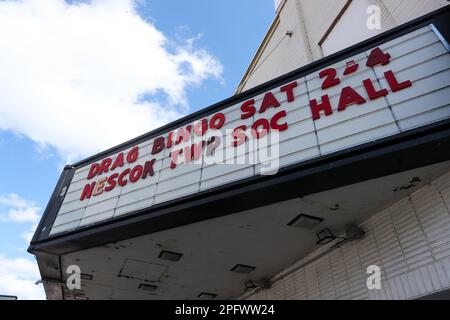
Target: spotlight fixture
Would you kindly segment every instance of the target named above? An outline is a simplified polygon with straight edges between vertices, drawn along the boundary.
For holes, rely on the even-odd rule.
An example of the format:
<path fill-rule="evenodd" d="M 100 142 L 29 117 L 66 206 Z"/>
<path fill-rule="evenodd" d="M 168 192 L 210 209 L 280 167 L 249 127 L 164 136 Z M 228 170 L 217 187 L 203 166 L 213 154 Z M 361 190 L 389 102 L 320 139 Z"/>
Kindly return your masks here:
<path fill-rule="evenodd" d="M 323 218 L 312 216 L 305 214 L 301 213 L 286 225 L 290 226 L 310 230 L 314 229 L 319 223 L 320 223 L 324 220 Z"/>
<path fill-rule="evenodd" d="M 257 288 L 257 285 L 251 280 L 247 280 L 249 281 L 246 281 L 244 285 L 245 289 L 245 291 L 249 291 L 253 290 Z"/>
<path fill-rule="evenodd" d="M 322 245 L 324 245 L 329 243 L 336 239 L 340 239 L 345 240 L 346 238 L 333 235 L 332 231 L 328 228 L 324 228 L 316 234 L 318 238 L 317 244 Z"/>
<path fill-rule="evenodd" d="M 259 282 L 259 285 L 261 289 L 270 289 L 272 287 L 272 283 L 270 279 L 266 278 L 262 278 Z"/>
<path fill-rule="evenodd" d="M 154 291 L 158 288 L 157 286 L 143 283 L 141 283 L 138 288 L 146 291 Z"/>
<path fill-rule="evenodd" d="M 172 261 L 178 261 L 181 259 L 182 255 L 181 253 L 172 252 L 170 251 L 162 250 L 158 256 L 158 258 L 165 260 Z"/>
<path fill-rule="evenodd" d="M 209 293 L 205 292 L 201 292 L 197 297 L 204 300 L 211 300 L 217 297 L 217 294 Z"/>
<path fill-rule="evenodd" d="M 93 275 L 91 274 L 80 273 L 82 274 L 80 276 L 82 280 L 93 280 Z"/>
<path fill-rule="evenodd" d="M 237 273 L 246 274 L 250 273 L 251 272 L 256 268 L 252 266 L 243 265 L 241 264 L 237 264 L 230 270 Z"/>
<path fill-rule="evenodd" d="M 335 203 L 332 207 L 329 208 L 330 211 L 336 211 L 340 209 L 340 205 L 339 203 Z"/>
<path fill-rule="evenodd" d="M 346 231 L 346 236 L 347 240 L 351 241 L 358 240 L 364 237 L 365 233 L 361 228 L 354 224 L 350 224 L 352 225 L 349 225 Z"/>
<path fill-rule="evenodd" d="M 246 292 L 257 289 L 261 289 L 265 290 L 271 288 L 272 284 L 271 280 L 267 278 L 263 278 L 261 279 L 255 283 L 253 280 L 249 280 L 244 283 L 244 289 Z"/>
<path fill-rule="evenodd" d="M 407 184 L 395 187 L 393 187 L 392 191 L 396 192 L 404 190 L 407 190 L 416 186 L 416 182 L 417 183 L 421 182 L 421 179 L 418 177 L 413 177 L 410 181 L 409 179 L 409 183 Z"/>

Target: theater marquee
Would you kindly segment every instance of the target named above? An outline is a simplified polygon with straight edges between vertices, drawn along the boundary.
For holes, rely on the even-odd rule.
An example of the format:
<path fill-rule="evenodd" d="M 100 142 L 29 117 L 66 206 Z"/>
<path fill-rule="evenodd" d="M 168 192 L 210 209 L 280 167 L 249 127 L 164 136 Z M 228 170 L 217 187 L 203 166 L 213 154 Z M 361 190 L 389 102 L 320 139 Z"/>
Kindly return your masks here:
<path fill-rule="evenodd" d="M 58 185 L 59 191 L 50 209 L 57 212 L 48 234 L 52 236 L 149 209 L 203 194 L 264 174 L 265 161 L 250 159 L 252 151 L 249 146 L 260 140 L 269 141 L 269 146 L 256 144 L 256 152 L 272 148 L 270 160 L 275 161 L 277 168 L 269 173 L 276 173 L 292 166 L 347 150 L 450 118 L 450 59 L 448 45 L 434 26 L 429 24 L 415 30 L 345 55 L 327 64 L 319 62 L 286 76 L 181 120 L 177 125 L 170 125 L 68 168 L 71 172 Z"/>

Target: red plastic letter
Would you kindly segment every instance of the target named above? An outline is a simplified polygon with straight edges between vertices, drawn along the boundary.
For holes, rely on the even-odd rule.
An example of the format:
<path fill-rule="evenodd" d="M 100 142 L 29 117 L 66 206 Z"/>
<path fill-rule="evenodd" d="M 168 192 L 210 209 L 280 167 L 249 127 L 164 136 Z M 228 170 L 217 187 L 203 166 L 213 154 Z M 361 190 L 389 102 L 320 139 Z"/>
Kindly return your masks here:
<path fill-rule="evenodd" d="M 286 111 L 284 110 L 275 114 L 272 118 L 270 122 L 270 125 L 272 129 L 280 131 L 285 131 L 288 127 L 287 121 L 282 124 L 279 124 L 278 121 L 281 118 L 286 116 Z"/>
<path fill-rule="evenodd" d="M 233 130 L 233 136 L 234 140 L 232 144 L 232 146 L 236 147 L 240 145 L 246 141 L 247 139 L 247 137 L 245 133 L 246 127 L 246 125 L 242 125 L 237 127 Z"/>
<path fill-rule="evenodd" d="M 385 96 L 389 93 L 388 92 L 387 89 L 384 88 L 378 91 L 375 89 L 373 84 L 371 80 L 370 79 L 366 79 L 362 81 L 367 93 L 370 100 L 374 100 L 380 97 Z"/>
<path fill-rule="evenodd" d="M 342 88 L 338 107 L 338 111 L 342 111 L 346 109 L 346 107 L 354 103 L 361 104 L 367 101 L 357 93 L 354 89 L 349 86 Z"/>
<path fill-rule="evenodd" d="M 97 175 L 98 172 L 100 168 L 100 165 L 97 163 L 93 163 L 90 168 L 87 178 L 88 179 L 90 179 Z"/>
<path fill-rule="evenodd" d="M 241 115 L 241 119 L 246 119 L 251 117 L 255 114 L 256 110 L 254 106 L 255 101 L 253 100 L 255 99 L 252 99 L 245 102 L 241 105 L 241 110 L 242 114 Z"/>
<path fill-rule="evenodd" d="M 86 184 L 82 192 L 80 199 L 80 201 L 83 201 L 85 198 L 89 199 L 92 195 L 93 190 L 95 186 L 96 182 L 92 182 L 91 184 Z"/>
<path fill-rule="evenodd" d="M 252 135 L 258 139 L 265 136 L 268 132 L 270 128 L 270 125 L 268 120 L 264 118 L 256 120 L 252 126 Z M 258 128 L 261 127 L 262 125 L 262 130 L 258 131 Z"/>
<path fill-rule="evenodd" d="M 326 116 L 331 115 L 332 113 L 331 105 L 329 99 L 328 95 L 324 95 L 320 98 L 322 99 L 322 103 L 321 104 L 317 103 L 316 99 L 311 100 L 310 103 L 310 107 L 312 112 L 313 120 L 321 119 L 320 118 L 320 111 L 324 111 Z"/>
<path fill-rule="evenodd" d="M 276 99 L 272 92 L 267 92 L 264 96 L 259 112 L 259 113 L 263 113 L 264 112 L 268 109 L 273 107 L 274 108 L 279 107 L 280 105 L 279 101 Z"/>
<path fill-rule="evenodd" d="M 294 101 L 295 97 L 293 93 L 293 89 L 298 86 L 297 81 L 295 81 L 282 87 L 280 89 L 281 92 L 285 92 L 287 96 L 287 101 L 290 102 Z"/>
<path fill-rule="evenodd" d="M 410 80 L 407 80 L 401 83 L 398 83 L 398 82 L 393 72 L 394 71 L 389 70 L 384 73 L 386 79 L 390 87 L 393 92 L 396 92 L 409 87 L 413 85 L 412 84 Z"/>
<path fill-rule="evenodd" d="M 159 137 L 155 139 L 154 140 L 151 154 L 153 155 L 158 153 L 163 150 L 165 145 L 164 138 L 165 137 Z"/>

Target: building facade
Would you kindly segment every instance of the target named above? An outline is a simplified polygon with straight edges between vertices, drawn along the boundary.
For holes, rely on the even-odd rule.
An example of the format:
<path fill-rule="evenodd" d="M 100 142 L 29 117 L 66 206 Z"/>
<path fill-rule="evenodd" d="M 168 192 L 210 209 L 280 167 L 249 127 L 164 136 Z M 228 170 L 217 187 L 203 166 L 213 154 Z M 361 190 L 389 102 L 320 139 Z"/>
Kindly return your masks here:
<path fill-rule="evenodd" d="M 350 0 L 338 0 L 334 1 L 322 0 L 275 0 L 276 14 L 273 22 L 241 81 L 236 92 L 241 92 L 260 84 L 330 55 L 341 50 L 435 10 L 448 5 L 448 1 L 444 0 Z M 379 28 L 368 29 L 367 22 L 371 15 L 378 13 L 371 8 L 379 8 L 379 23 Z"/>
<path fill-rule="evenodd" d="M 241 296 L 246 299 L 414 299 L 450 288 L 450 171 L 447 171 L 423 187 L 376 213 L 359 226 L 366 232 L 364 239 L 358 242 L 345 244 L 328 253 L 323 248 L 316 250 L 272 278 L 273 285 L 270 289 L 260 290 Z M 274 21 L 238 87 L 238 92 L 244 91 L 265 81 L 315 61 L 444 6 L 448 5 L 447 1 L 409 1 L 381 0 L 343 1 L 277 0 L 274 5 L 277 9 Z M 371 265 L 379 266 L 382 282 L 380 289 L 369 290 L 366 283 L 370 273 L 367 269 Z M 379 7 L 380 27 L 372 30 L 366 27 L 369 16 L 377 13 L 371 6 Z M 441 293 L 434 297 L 450 299 L 450 293 Z"/>
<path fill-rule="evenodd" d="M 448 298 L 450 286 L 450 99 L 450 11 L 445 1 L 376 1 L 366 0 L 342 1 L 276 0 L 276 16 L 240 83 L 235 96 L 172 123 L 74 164 L 65 167 L 30 245 L 29 252 L 36 256 L 48 299 L 395 299 Z M 73 276 L 82 277 L 79 286 L 68 283 Z"/>

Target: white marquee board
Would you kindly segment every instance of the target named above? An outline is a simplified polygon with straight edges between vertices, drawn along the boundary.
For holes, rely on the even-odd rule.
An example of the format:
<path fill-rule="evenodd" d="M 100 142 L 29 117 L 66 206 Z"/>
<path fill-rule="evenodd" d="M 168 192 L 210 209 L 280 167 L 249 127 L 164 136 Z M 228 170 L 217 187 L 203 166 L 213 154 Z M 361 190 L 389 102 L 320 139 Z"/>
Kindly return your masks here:
<path fill-rule="evenodd" d="M 450 118 L 450 53 L 429 25 L 381 45 L 379 49 L 390 54 L 390 63 L 367 68 L 366 63 L 372 49 L 324 68 L 335 68 L 341 83 L 326 89 L 321 88 L 324 79 L 319 77 L 320 70 L 296 80 L 297 86 L 293 89 L 294 101 L 288 102 L 287 93 L 279 91 L 281 86 L 270 90 L 279 102 L 280 106 L 268 109 L 262 114 L 257 113 L 249 118 L 241 119 L 243 101 L 220 111 L 226 117 L 221 132 L 227 129 L 231 130 L 243 124 L 250 126 L 261 117 L 269 119 L 283 109 L 287 115 L 279 121 L 287 123 L 289 129 L 279 132 L 279 166 L 284 167 L 393 135 L 438 121 Z M 203 153 L 198 164 L 180 164 L 172 169 L 169 153 L 176 148 L 166 148 L 157 154 L 151 155 L 154 139 L 139 144 L 139 155 L 137 160 L 114 170 L 121 173 L 128 167 L 132 168 L 154 158 L 154 175 L 123 186 L 116 185 L 112 190 L 80 200 L 81 193 L 87 184 L 110 176 L 116 171 L 112 170 L 89 179 L 87 177 L 92 164 L 77 169 L 71 182 L 50 233 L 52 235 L 74 229 L 206 190 L 260 174 L 261 164 L 205 164 L 207 155 Z M 366 103 L 349 105 L 341 112 L 336 111 L 343 88 L 348 86 L 352 88 L 365 99 Z M 327 93 L 334 113 L 326 117 L 322 112 L 320 119 L 313 119 L 310 104 L 311 100 L 321 101 L 321 97 Z M 410 80 L 411 86 L 394 93 L 385 76 L 385 71 L 393 71 L 398 82 Z M 385 88 L 390 92 L 382 97 L 371 100 L 362 83 L 367 78 L 371 79 L 376 90 Z M 347 61 L 352 61 L 360 67 L 354 72 L 343 77 Z M 266 93 L 262 93 L 254 97 L 256 107 L 260 104 Z M 232 148 L 228 143 L 217 146 L 216 153 L 222 148 Z M 192 142 L 196 137 L 191 133 Z M 117 154 L 109 157 L 116 158 Z M 167 138 L 168 133 L 162 135 Z"/>

